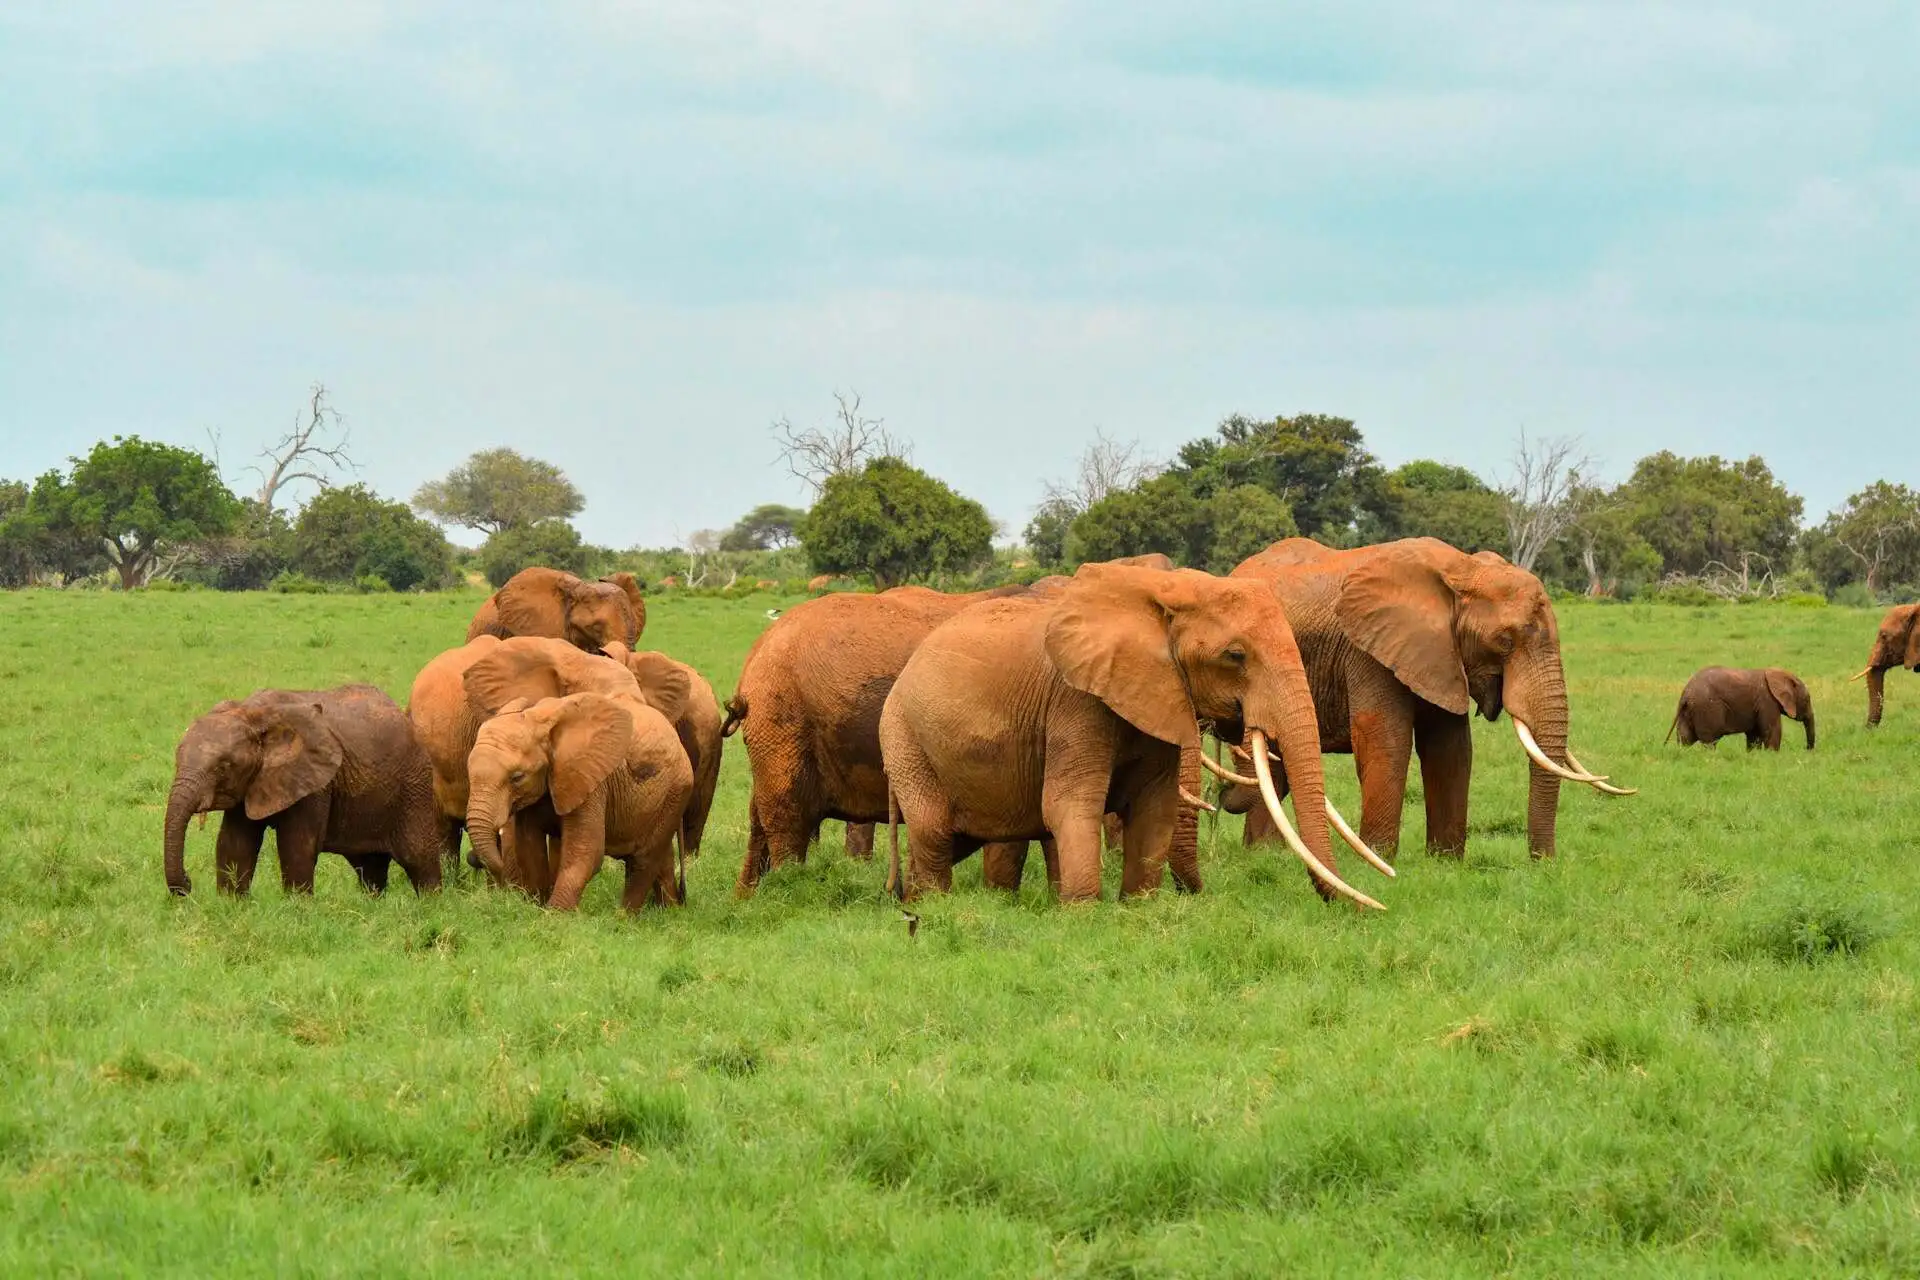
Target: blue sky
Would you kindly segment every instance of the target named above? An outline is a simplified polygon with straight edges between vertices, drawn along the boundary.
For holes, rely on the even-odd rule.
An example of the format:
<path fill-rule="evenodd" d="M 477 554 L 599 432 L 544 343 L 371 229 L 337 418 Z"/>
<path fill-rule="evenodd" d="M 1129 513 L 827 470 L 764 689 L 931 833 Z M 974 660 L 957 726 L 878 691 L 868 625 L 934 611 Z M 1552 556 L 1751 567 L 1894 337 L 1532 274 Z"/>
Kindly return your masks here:
<path fill-rule="evenodd" d="M 1653 449 L 1765 455 L 1816 515 L 1875 477 L 1920 483 L 1920 5 L 1872 0 L 1745 4 L 1451 0 L 1133 7 L 1026 0 L 931 6 L 840 0 L 517 3 L 11 0 L 0 27 L 0 476 L 31 476 L 117 431 L 199 445 L 218 430 L 231 478 L 321 378 L 351 423 L 365 481 L 399 498 L 477 448 L 506 444 L 560 463 L 587 493 L 582 532 L 610 545 L 661 544 L 800 491 L 774 462 L 769 423 L 824 421 L 835 389 L 856 389 L 930 468 L 1016 529 L 1097 429 L 1164 454 L 1231 412 L 1351 415 L 1385 462 L 1430 455 L 1494 472 L 1517 434 L 1579 434 L 1615 476 Z"/>

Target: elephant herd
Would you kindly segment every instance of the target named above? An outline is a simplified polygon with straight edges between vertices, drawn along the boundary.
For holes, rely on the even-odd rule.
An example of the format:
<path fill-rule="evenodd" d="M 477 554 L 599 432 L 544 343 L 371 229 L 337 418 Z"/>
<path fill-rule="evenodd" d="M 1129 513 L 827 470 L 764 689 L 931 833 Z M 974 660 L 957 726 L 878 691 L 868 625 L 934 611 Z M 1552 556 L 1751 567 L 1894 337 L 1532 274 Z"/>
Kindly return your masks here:
<path fill-rule="evenodd" d="M 572 908 L 607 856 L 626 862 L 625 907 L 685 901 L 684 857 L 697 855 L 716 791 L 724 737 L 742 737 L 752 773 L 748 838 L 735 892 L 748 896 L 769 868 L 804 860 L 825 819 L 844 821 L 853 856 L 871 857 L 875 823 L 893 831 L 888 887 L 901 898 L 950 888 L 954 863 L 980 852 L 987 885 L 1017 889 L 1033 842 L 1062 900 L 1098 898 L 1105 849 L 1120 853 L 1122 894 L 1202 887 L 1197 838 L 1206 771 L 1219 778 L 1219 808 L 1246 815 L 1247 844 L 1278 838 L 1304 865 L 1321 896 L 1382 905 L 1341 878 L 1336 841 L 1391 877 L 1410 765 L 1419 756 L 1429 853 L 1463 854 L 1474 751 L 1468 716 L 1507 717 L 1530 764 L 1526 838 L 1534 857 L 1552 857 L 1561 783 L 1628 796 L 1569 750 L 1569 705 L 1555 614 L 1539 579 L 1491 553 L 1468 554 L 1426 537 L 1339 551 L 1299 537 L 1274 544 L 1222 577 L 1174 567 L 1160 555 L 1083 566 L 1072 576 L 960 595 L 918 587 L 820 596 L 780 614 L 753 644 L 725 713 L 699 672 L 661 653 L 636 651 L 646 608 L 629 574 L 591 583 L 549 568 L 524 570 L 481 606 L 464 645 L 436 656 L 417 676 L 406 710 L 366 684 L 315 692 L 271 690 L 214 706 L 181 739 L 166 811 L 165 873 L 172 892 L 190 891 L 183 850 L 190 818 L 220 811 L 215 873 L 221 890 L 247 892 L 266 830 L 274 829 L 284 887 L 310 892 L 320 851 L 345 856 L 367 891 L 382 891 L 396 861 L 417 890 L 434 889 L 457 860 L 463 830 L 488 877 L 558 909 Z M 1688 682 L 1673 723 L 1683 745 L 1736 733 L 1777 750 L 1782 716 L 1815 726 L 1806 685 L 1786 671 L 1707 668 Z M 1920 666 L 1919 606 L 1904 606 L 1883 621 L 1869 667 L 1870 723 L 1879 721 L 1885 670 Z M 1362 794 L 1357 830 L 1326 799 L 1324 756 L 1352 755 Z"/>

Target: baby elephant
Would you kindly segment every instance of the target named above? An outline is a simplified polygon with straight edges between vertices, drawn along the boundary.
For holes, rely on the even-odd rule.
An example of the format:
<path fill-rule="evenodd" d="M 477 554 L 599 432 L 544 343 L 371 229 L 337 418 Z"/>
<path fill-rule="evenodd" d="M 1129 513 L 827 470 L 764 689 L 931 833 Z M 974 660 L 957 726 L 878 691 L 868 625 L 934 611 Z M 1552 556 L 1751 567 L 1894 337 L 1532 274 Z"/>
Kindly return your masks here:
<path fill-rule="evenodd" d="M 1681 746 L 1702 742 L 1711 745 L 1724 735 L 1745 734 L 1749 751 L 1757 745 L 1776 751 L 1781 747 L 1781 716 L 1786 716 L 1804 723 L 1807 750 L 1815 747 L 1815 721 L 1809 693 L 1803 681 L 1783 668 L 1741 669 L 1710 667 L 1697 671 L 1684 688 L 1668 735 L 1669 739 L 1677 732 Z"/>
<path fill-rule="evenodd" d="M 164 841 L 165 873 L 169 889 L 178 896 L 190 893 L 191 883 L 183 862 L 187 823 L 196 813 L 223 812 L 216 847 L 217 884 L 225 892 L 246 893 L 250 887 L 265 831 L 274 828 L 283 885 L 288 892 L 311 892 L 319 852 L 344 854 L 369 892 L 384 890 L 392 861 L 399 861 L 417 892 L 441 886 L 439 819 L 433 803 L 431 767 L 403 711 L 379 690 L 366 684 L 315 692 L 270 690 L 217 705 L 193 723 L 177 748 L 174 779 L 167 804 Z"/>

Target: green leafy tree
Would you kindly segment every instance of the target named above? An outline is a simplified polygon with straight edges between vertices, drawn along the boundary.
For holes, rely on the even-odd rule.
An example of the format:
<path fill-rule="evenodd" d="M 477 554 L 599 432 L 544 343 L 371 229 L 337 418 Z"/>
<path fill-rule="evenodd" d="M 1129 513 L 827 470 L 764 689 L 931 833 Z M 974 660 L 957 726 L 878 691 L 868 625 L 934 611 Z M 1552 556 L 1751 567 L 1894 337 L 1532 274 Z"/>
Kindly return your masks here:
<path fill-rule="evenodd" d="M 761 504 L 746 514 L 721 536 L 718 550 L 731 552 L 778 550 L 796 544 L 799 539 L 797 530 L 806 513 L 803 509 L 777 504 Z"/>
<path fill-rule="evenodd" d="M 509 530 L 526 528 L 544 521 L 570 519 L 584 508 L 584 498 L 559 468 L 550 463 L 526 457 L 507 447 L 477 452 L 442 479 L 422 485 L 413 498 L 413 508 L 444 524 L 458 525 L 491 535 Z"/>
<path fill-rule="evenodd" d="M 1187 481 L 1195 497 L 1205 500 L 1223 490 L 1251 483 L 1286 501 L 1301 532 L 1329 543 L 1348 543 L 1382 521 L 1388 510 L 1385 474 L 1365 447 L 1361 431 L 1348 419 L 1318 413 L 1259 420 L 1236 414 L 1221 422 L 1214 436 L 1192 441 L 1181 448 L 1170 473 Z"/>
<path fill-rule="evenodd" d="M 1806 532 L 1805 543 L 1808 564 L 1829 593 L 1853 582 L 1861 582 L 1874 595 L 1898 585 L 1920 584 L 1920 494 L 1904 485 L 1878 481 L 1851 495 L 1817 527 Z"/>
<path fill-rule="evenodd" d="M 262 590 L 292 564 L 296 546 L 292 522 L 284 511 L 264 508 L 257 499 L 241 499 L 241 512 L 229 534 L 204 541 L 196 550 L 193 564 L 178 575 L 218 590 Z"/>
<path fill-rule="evenodd" d="M 1168 473 L 1128 489 L 1111 493 L 1074 518 L 1066 540 L 1066 563 L 1074 564 L 1156 553 L 1166 554 L 1178 563 L 1194 564 L 1196 547 L 1208 545 L 1210 507 L 1196 496 L 1186 476 Z"/>
<path fill-rule="evenodd" d="M 883 589 L 927 574 L 964 572 L 990 558 L 993 526 L 983 506 L 896 457 L 878 457 L 857 469 L 827 477 L 799 532 L 814 573 L 866 573 Z"/>
<path fill-rule="evenodd" d="M 293 528 L 293 569 L 321 581 L 353 582 L 378 577 L 397 590 L 440 587 L 452 577 L 451 551 L 441 530 L 417 516 L 404 504 L 383 499 L 362 484 L 323 489 L 304 506 Z"/>
<path fill-rule="evenodd" d="M 239 516 L 240 507 L 209 460 L 193 450 L 142 440 L 136 436 L 98 443 L 86 457 L 74 460 L 66 519 L 72 529 L 97 538 L 117 570 L 124 590 L 142 586 L 153 576 L 164 553 L 183 551 L 193 543 L 228 532 Z"/>
<path fill-rule="evenodd" d="M 1022 539 L 1036 563 L 1049 568 L 1061 568 L 1067 564 L 1067 545 L 1069 532 L 1079 509 L 1067 498 L 1055 496 L 1043 502 L 1025 527 Z"/>
<path fill-rule="evenodd" d="M 5 499 L 0 499 L 0 584 L 16 587 L 48 582 L 69 582 L 100 571 L 106 563 L 100 540 L 75 524 L 72 510 L 75 493 L 58 470 L 49 470 L 29 487 L 22 482 L 8 482 Z"/>
<path fill-rule="evenodd" d="M 1468 469 L 1431 460 L 1413 460 L 1386 474 L 1384 485 L 1385 499 L 1379 535 L 1383 539 L 1435 537 L 1469 553 L 1488 549 L 1505 554 L 1508 534 L 1501 496 Z"/>
<path fill-rule="evenodd" d="M 540 565 L 585 576 L 590 552 L 572 525 L 564 520 L 550 519 L 530 525 L 504 529 L 489 538 L 478 553 L 480 567 L 490 583 L 497 588 L 523 569 Z"/>
<path fill-rule="evenodd" d="M 1204 565 L 1211 573 L 1226 574 L 1244 560 L 1282 539 L 1298 536 L 1299 531 L 1288 504 L 1264 488 L 1249 484 L 1217 492 L 1207 505 L 1207 548 Z"/>
<path fill-rule="evenodd" d="M 1739 463 L 1714 456 L 1686 458 L 1664 451 L 1640 459 L 1620 493 L 1628 527 L 1660 556 L 1664 572 L 1697 575 L 1714 563 L 1736 569 L 1747 557 L 1760 556 L 1784 572 L 1795 543 L 1804 501 L 1776 481 L 1763 459 L 1755 455 Z"/>

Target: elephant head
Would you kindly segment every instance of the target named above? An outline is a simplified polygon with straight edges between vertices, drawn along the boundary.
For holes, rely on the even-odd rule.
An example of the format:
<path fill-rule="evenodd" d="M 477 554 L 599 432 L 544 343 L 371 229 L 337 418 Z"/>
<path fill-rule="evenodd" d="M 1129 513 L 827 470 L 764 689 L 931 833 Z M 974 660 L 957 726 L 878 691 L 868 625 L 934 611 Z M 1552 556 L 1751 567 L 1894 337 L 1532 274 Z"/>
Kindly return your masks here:
<path fill-rule="evenodd" d="M 645 612 L 631 575 L 615 575 L 627 579 L 625 584 L 606 580 L 589 582 L 562 571 L 537 567 L 520 571 L 496 592 L 493 601 L 501 626 L 511 636 L 557 636 L 582 649 L 595 652 L 612 640 L 631 644 L 639 635 Z"/>
<path fill-rule="evenodd" d="M 1791 672 L 1777 668 L 1767 668 L 1763 674 L 1768 692 L 1777 704 L 1782 714 L 1804 724 L 1807 750 L 1815 747 L 1815 723 L 1810 694 L 1804 682 Z"/>
<path fill-rule="evenodd" d="M 1200 721 L 1210 722 L 1220 734 L 1254 737 L 1263 794 L 1282 832 L 1316 877 L 1316 888 L 1372 902 L 1343 884 L 1333 872 L 1318 729 L 1304 666 L 1292 631 L 1274 593 L 1265 584 L 1221 578 L 1195 571 L 1089 564 L 1061 591 L 1046 633 L 1046 653 L 1066 684 L 1098 699 L 1141 732 L 1182 749 L 1183 756 L 1200 754 Z M 1294 790 L 1298 832 L 1287 822 L 1266 769 L 1267 742 L 1279 756 Z"/>
<path fill-rule="evenodd" d="M 1867 678 L 1869 699 L 1867 725 L 1878 726 L 1882 717 L 1885 671 L 1897 666 L 1920 671 L 1920 631 L 1915 628 L 1916 618 L 1920 618 L 1920 603 L 1893 607 L 1882 619 L 1871 651 L 1868 665 L 1852 679 Z"/>
<path fill-rule="evenodd" d="M 566 643 L 543 637 L 517 637 L 502 642 L 467 668 L 462 677 L 469 701 L 484 715 L 493 715 L 514 698 L 531 702 L 592 691 L 614 698 L 638 696 L 670 720 L 675 719 L 690 693 L 690 683 L 684 671 L 660 654 L 631 655 L 617 642 L 600 653 L 587 654 Z"/>
<path fill-rule="evenodd" d="M 331 784 L 343 761 L 341 743 L 325 725 L 321 705 L 299 697 L 268 700 L 259 697 L 219 703 L 192 725 L 176 749 L 175 773 L 166 808 L 164 843 L 165 876 L 172 893 L 189 894 L 192 884 L 183 864 L 187 822 L 197 814 L 243 807 L 248 818 L 261 822 Z"/>
<path fill-rule="evenodd" d="M 1538 857 L 1552 854 L 1560 780 L 1584 781 L 1606 790 L 1604 779 L 1587 773 L 1567 752 L 1569 711 L 1556 619 L 1544 587 L 1534 575 L 1492 555 L 1470 556 L 1437 539 L 1419 538 L 1374 548 L 1347 574 L 1337 605 L 1338 623 L 1345 634 L 1422 699 L 1457 715 L 1476 707 L 1490 722 L 1506 711 L 1532 763 L 1528 819 L 1529 847 Z"/>
<path fill-rule="evenodd" d="M 623 762 L 634 733 L 632 719 L 616 700 L 601 694 L 583 693 L 525 704 L 516 698 L 482 726 L 468 761 L 469 789 L 467 831 L 477 857 L 494 878 L 511 883 L 515 880 L 500 851 L 499 833 L 512 816 L 546 797 L 562 819 L 578 810 Z"/>

